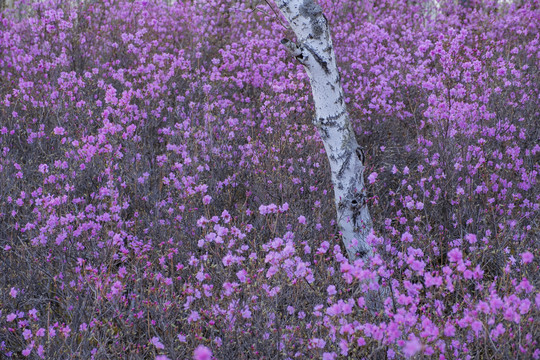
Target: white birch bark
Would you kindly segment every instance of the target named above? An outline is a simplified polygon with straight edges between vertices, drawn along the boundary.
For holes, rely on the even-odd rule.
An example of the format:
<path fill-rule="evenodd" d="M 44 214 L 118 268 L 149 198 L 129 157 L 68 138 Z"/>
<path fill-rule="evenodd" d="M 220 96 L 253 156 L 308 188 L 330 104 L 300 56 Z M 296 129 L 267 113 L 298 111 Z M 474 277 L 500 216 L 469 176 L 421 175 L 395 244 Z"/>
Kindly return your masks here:
<path fill-rule="evenodd" d="M 296 43 L 284 38 L 281 42 L 297 60 L 305 67 L 311 83 L 316 115 L 313 121 L 317 128 L 324 145 L 331 169 L 339 229 L 350 261 L 370 258 L 373 253 L 372 247 L 365 241 L 372 228 L 372 222 L 366 202 L 366 194 L 363 177 L 365 156 L 362 148 L 357 142 L 347 111 L 331 38 L 329 25 L 321 7 L 312 0 L 274 0 L 277 6 L 289 23 L 297 39 Z"/>

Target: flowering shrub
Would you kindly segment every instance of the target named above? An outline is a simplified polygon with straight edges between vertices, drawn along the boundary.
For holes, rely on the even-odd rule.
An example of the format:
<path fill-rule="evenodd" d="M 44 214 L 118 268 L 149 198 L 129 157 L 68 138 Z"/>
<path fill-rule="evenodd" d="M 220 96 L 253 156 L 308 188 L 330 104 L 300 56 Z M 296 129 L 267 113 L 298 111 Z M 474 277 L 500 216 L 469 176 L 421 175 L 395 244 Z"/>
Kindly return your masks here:
<path fill-rule="evenodd" d="M 269 5 L 233 0 L 182 1 L 170 6 L 157 1 L 90 1 L 77 4 L 47 0 L 1 11 L 0 20 L 0 253 L 0 351 L 5 358 L 59 359 L 64 358 L 98 359 L 365 358 L 540 358 L 539 227 L 540 115 L 540 8 L 537 0 L 515 5 L 469 1 L 467 7 L 444 1 L 436 12 L 425 12 L 425 1 L 320 1 L 331 25 L 347 101 L 360 143 L 366 147 L 370 210 L 376 227 L 369 239 L 378 251 L 369 263 L 348 263 L 336 230 L 334 205 L 326 156 L 313 126 L 309 83 L 301 65 L 289 57 L 279 40 L 290 35 Z M 366 292 L 380 285 L 364 281 L 377 278 L 391 290 L 377 313 L 367 310 Z"/>

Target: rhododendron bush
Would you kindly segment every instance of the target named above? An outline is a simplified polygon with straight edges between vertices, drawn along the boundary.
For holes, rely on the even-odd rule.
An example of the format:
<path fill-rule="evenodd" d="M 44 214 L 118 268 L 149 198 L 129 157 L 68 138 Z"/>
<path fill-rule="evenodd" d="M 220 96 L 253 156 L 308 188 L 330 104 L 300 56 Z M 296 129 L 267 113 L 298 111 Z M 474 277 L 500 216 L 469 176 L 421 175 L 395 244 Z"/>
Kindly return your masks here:
<path fill-rule="evenodd" d="M 368 238 L 376 252 L 368 261 L 349 262 L 337 229 L 329 167 L 321 140 L 312 122 L 314 111 L 307 74 L 279 42 L 294 37 L 272 3 L 231 0 L 187 0 L 168 5 L 157 0 L 128 2 L 102 0 L 78 2 L 49 1 L 17 3 L 0 14 L 0 357 L 19 359 L 274 359 L 339 358 L 540 359 L 540 190 L 540 42 L 538 1 L 507 3 L 471 1 L 460 4 L 442 1 L 437 9 L 428 1 L 319 0 L 330 25 L 347 104 L 359 143 L 365 145 L 368 203 L 375 227 Z M 368 310 L 367 292 L 380 286 L 391 290 L 375 312 Z"/>

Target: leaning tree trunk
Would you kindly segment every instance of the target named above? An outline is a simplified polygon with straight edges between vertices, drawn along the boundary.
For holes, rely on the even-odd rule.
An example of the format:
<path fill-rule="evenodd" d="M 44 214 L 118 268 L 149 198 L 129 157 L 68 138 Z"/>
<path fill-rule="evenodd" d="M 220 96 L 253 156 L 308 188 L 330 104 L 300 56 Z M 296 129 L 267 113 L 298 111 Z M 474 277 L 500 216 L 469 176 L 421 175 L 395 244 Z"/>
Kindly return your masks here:
<path fill-rule="evenodd" d="M 366 194 L 363 177 L 365 156 L 363 149 L 357 142 L 347 111 L 331 38 L 328 22 L 320 6 L 311 0 L 275 0 L 276 4 L 289 23 L 297 39 L 297 43 L 283 38 L 282 43 L 289 51 L 305 68 L 310 79 L 316 114 L 313 123 L 317 128 L 322 139 L 330 164 L 336 204 L 338 225 L 350 260 L 353 261 L 359 258 L 366 259 L 372 256 L 373 250 L 366 240 L 372 228 L 372 222 L 366 203 Z"/>

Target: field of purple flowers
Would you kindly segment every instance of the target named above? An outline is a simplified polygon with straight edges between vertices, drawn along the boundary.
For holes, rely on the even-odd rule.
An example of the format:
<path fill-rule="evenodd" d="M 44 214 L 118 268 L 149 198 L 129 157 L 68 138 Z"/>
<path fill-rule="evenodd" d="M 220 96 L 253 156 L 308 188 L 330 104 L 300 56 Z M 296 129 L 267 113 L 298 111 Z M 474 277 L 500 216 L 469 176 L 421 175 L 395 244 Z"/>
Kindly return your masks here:
<path fill-rule="evenodd" d="M 312 124 L 313 109 L 310 86 L 303 67 L 289 56 L 279 40 L 293 37 L 274 7 L 243 0 L 183 0 L 171 6 L 157 1 L 94 0 L 75 3 L 47 0 L 4 9 L 0 14 L 0 357 L 18 359 L 450 359 L 540 359 L 540 3 L 536 0 L 503 5 L 491 1 L 443 2 L 437 11 L 425 1 L 319 0 L 330 23 L 346 99 L 359 142 L 366 148 L 369 205 L 374 224 L 372 241 L 377 253 L 369 262 L 349 263 L 337 232 L 329 168 L 320 138 Z M 367 280 L 377 277 L 391 291 L 378 313 L 366 309 Z"/>

